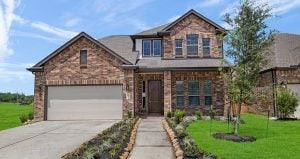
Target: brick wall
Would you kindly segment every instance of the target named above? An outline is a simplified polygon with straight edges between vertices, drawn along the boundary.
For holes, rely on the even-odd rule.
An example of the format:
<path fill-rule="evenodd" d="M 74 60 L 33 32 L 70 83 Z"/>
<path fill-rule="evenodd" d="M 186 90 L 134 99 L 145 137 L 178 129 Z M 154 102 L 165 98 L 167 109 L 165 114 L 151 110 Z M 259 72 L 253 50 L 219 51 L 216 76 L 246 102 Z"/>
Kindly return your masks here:
<path fill-rule="evenodd" d="M 219 73 L 216 71 L 200 71 L 198 72 L 172 72 L 172 103 L 172 109 L 183 109 L 187 111 L 188 112 L 192 113 L 197 110 L 200 109 L 201 111 L 204 115 L 208 115 L 208 112 L 210 108 L 210 106 L 205 106 L 204 103 L 204 90 L 203 88 L 204 84 L 204 80 L 212 80 L 212 101 L 213 107 L 216 112 L 216 115 L 221 116 L 224 114 L 224 102 L 225 98 L 224 89 L 224 82 L 220 79 L 218 77 Z M 188 106 L 188 81 L 191 80 L 198 80 L 200 83 L 200 105 L 198 106 Z M 176 106 L 176 82 L 177 80 L 184 81 L 184 93 L 185 91 L 184 97 L 185 103 L 183 107 L 181 106 Z"/>
<path fill-rule="evenodd" d="M 34 108 L 35 120 L 39 121 L 44 119 L 44 106 L 45 86 L 58 85 L 88 85 L 111 84 L 123 84 L 123 96 L 124 100 L 123 105 L 124 108 L 123 111 L 125 115 L 128 109 L 133 109 L 133 84 L 134 74 L 132 70 L 124 71 L 121 66 L 122 62 L 114 56 L 104 50 L 85 37 L 82 37 L 66 48 L 59 54 L 44 64 L 44 72 L 35 72 L 35 85 Z M 79 60 L 80 50 L 85 48 L 88 52 L 87 62 L 88 60 L 87 68 L 80 68 Z"/>
<path fill-rule="evenodd" d="M 191 14 L 181 21 L 179 22 L 170 29 L 171 33 L 170 36 L 166 36 L 162 39 L 164 39 L 164 58 L 175 58 L 175 39 L 183 39 L 183 58 L 187 58 L 186 39 L 186 35 L 189 34 L 197 34 L 199 35 L 198 44 L 198 56 L 203 58 L 202 38 L 210 38 L 211 40 L 211 51 L 210 56 L 214 58 L 220 58 L 223 56 L 222 51 L 222 38 L 216 35 L 216 31 L 214 27 L 214 26 L 199 18 L 193 14 Z"/>
<path fill-rule="evenodd" d="M 135 113 L 138 114 L 146 114 L 148 110 L 147 106 L 148 101 L 147 97 L 148 93 L 148 81 L 151 80 L 160 80 L 162 85 L 161 93 L 163 96 L 164 90 L 164 74 L 161 72 L 157 72 L 155 73 L 150 73 L 152 74 L 144 73 L 136 73 L 135 76 Z M 143 108 L 142 98 L 142 94 L 143 80 L 145 83 L 146 99 L 145 108 Z"/>

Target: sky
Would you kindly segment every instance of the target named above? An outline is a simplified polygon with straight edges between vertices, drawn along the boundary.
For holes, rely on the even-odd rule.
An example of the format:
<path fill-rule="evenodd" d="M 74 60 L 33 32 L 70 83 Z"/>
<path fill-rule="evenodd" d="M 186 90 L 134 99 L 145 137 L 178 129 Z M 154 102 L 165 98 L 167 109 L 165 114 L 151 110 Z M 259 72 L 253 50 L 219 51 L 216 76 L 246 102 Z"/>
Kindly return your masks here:
<path fill-rule="evenodd" d="M 33 95 L 34 79 L 34 75 L 25 69 L 33 65 L 52 52 L 81 31 L 85 32 L 97 39 L 109 35 L 129 35 L 160 25 L 171 22 L 192 8 L 213 21 L 226 28 L 228 25 L 222 21 L 222 15 L 228 12 L 232 12 L 233 8 L 238 4 L 238 0 L 136 0 L 53 0 L 49 1 L 41 0 L 0 0 L 0 92 L 22 92 L 28 95 Z M 259 3 L 267 3 L 273 8 L 273 12 L 276 16 L 268 20 L 268 26 L 281 32 L 300 34 L 300 0 L 259 0 Z"/>

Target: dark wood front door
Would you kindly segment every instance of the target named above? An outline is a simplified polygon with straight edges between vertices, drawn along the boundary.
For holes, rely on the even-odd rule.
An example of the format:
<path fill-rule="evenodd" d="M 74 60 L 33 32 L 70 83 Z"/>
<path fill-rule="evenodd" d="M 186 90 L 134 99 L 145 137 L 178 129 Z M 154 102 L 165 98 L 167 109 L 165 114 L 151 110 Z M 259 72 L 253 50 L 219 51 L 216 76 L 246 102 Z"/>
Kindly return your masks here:
<path fill-rule="evenodd" d="M 148 100 L 148 112 L 154 114 L 152 113 L 158 114 L 162 114 L 162 102 L 161 85 L 161 81 L 149 81 L 148 88 L 148 95 L 149 93 Z"/>

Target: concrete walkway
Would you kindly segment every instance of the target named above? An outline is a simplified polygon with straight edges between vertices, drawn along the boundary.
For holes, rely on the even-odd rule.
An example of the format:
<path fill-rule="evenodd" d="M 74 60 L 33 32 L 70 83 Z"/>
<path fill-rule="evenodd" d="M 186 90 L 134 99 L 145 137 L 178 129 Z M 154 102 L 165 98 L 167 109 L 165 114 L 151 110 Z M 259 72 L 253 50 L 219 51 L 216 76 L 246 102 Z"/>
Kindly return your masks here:
<path fill-rule="evenodd" d="M 59 158 L 63 155 L 73 150 L 85 142 L 92 138 L 105 129 L 106 129 L 113 125 L 116 121 L 108 121 L 94 120 L 88 121 L 44 121 L 32 124 L 6 130 L 0 131 L 0 159 L 54 159 Z"/>
<path fill-rule="evenodd" d="M 176 158 L 174 156 L 172 147 L 167 135 L 164 129 L 163 128 L 161 121 L 162 117 L 149 117 L 146 119 L 142 119 L 138 129 L 136 141 L 135 145 L 131 153 L 129 158 L 132 159 L 172 159 Z"/>

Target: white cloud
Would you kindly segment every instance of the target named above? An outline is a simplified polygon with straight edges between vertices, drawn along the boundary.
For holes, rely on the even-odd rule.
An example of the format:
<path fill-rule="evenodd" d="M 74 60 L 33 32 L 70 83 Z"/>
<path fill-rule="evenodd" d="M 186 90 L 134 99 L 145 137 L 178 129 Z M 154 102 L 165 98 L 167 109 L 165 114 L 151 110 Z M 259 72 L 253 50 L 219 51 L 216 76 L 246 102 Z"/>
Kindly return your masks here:
<path fill-rule="evenodd" d="M 32 74 L 28 71 L 24 70 L 27 68 L 33 66 L 33 64 L 31 63 L 0 63 L 0 81 L 9 82 L 17 79 L 20 80 L 24 81 L 25 80 L 30 80 L 33 78 Z"/>
<path fill-rule="evenodd" d="M 180 17 L 181 17 L 181 15 L 177 15 L 175 16 L 174 16 L 168 19 L 167 22 L 170 23 L 176 20 Z"/>
<path fill-rule="evenodd" d="M 283 14 L 293 9 L 298 8 L 300 7 L 300 0 L 258 0 L 260 1 L 256 1 L 256 3 L 258 6 L 262 6 L 264 4 L 268 4 L 273 9 L 272 11 L 273 13 L 278 15 Z M 221 10 L 221 16 L 225 14 L 226 13 L 233 13 L 236 8 L 236 6 L 240 3 L 238 3 L 239 1 L 237 0 L 227 6 L 225 8 L 222 12 Z"/>
<path fill-rule="evenodd" d="M 72 27 L 78 24 L 81 20 L 80 18 L 72 18 L 70 19 L 65 22 L 65 26 L 68 27 Z"/>
<path fill-rule="evenodd" d="M 26 32 L 14 30 L 12 31 L 11 32 L 11 36 L 15 36 L 24 37 L 34 38 L 43 40 L 53 43 L 58 44 L 62 44 L 60 43 L 64 42 L 65 39 L 60 38 L 56 37 L 52 37 L 46 36 L 36 33 L 28 32 Z"/>
<path fill-rule="evenodd" d="M 14 20 L 18 19 L 16 15 L 15 17 L 14 11 L 18 4 L 19 4 L 18 1 L 12 0 L 3 0 L 1 4 L 0 2 L 0 62 L 2 61 L 8 56 L 12 54 L 13 54 L 13 50 L 9 47 L 9 35 L 11 27 L 12 24 Z"/>
<path fill-rule="evenodd" d="M 149 3 L 154 0 L 126 0 L 128 1 L 120 0 L 113 1 L 111 0 L 105 0 L 103 1 L 95 3 L 99 6 L 96 7 L 92 7 L 98 12 L 104 12 L 105 14 L 103 20 L 106 22 L 111 22 L 115 21 L 124 13 L 129 12 L 140 7 L 140 6 L 144 6 L 145 4 Z M 93 5 L 95 5 L 94 3 Z"/>
<path fill-rule="evenodd" d="M 204 0 L 200 2 L 199 1 L 199 6 L 202 7 L 209 7 L 214 6 L 219 4 L 223 1 L 225 0 Z"/>
<path fill-rule="evenodd" d="M 79 33 L 71 31 L 58 28 L 47 24 L 43 22 L 32 22 L 31 25 L 32 27 L 48 33 L 50 33 L 62 38 L 67 38 L 65 39 L 71 38 L 78 34 Z"/>

